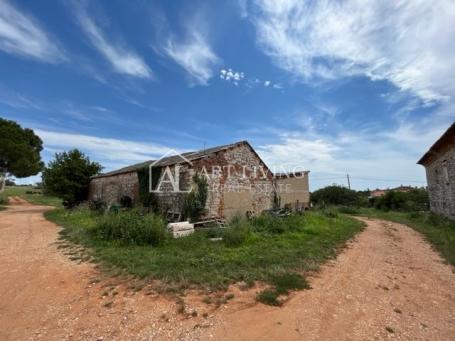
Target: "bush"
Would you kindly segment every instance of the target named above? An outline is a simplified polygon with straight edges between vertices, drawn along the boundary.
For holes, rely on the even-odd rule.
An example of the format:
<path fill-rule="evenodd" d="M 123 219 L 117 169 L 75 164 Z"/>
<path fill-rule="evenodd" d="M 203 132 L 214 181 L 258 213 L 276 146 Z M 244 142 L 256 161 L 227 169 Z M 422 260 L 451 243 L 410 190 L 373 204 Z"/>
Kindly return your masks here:
<path fill-rule="evenodd" d="M 427 191 L 424 189 L 413 189 L 408 192 L 400 192 L 390 191 L 381 197 L 373 198 L 372 204 L 375 208 L 380 209 L 386 211 L 390 210 L 405 211 L 411 212 L 412 211 L 418 211 L 427 210 L 429 206 L 429 200 Z"/>
<path fill-rule="evenodd" d="M 271 282 L 275 288 L 264 290 L 257 295 L 257 300 L 265 304 L 275 306 L 279 306 L 283 304 L 279 299 L 279 295 L 287 295 L 290 291 L 294 290 L 298 290 L 309 289 L 310 287 L 306 280 L 299 274 L 295 273 L 286 273 L 278 275 L 272 276 Z"/>
<path fill-rule="evenodd" d="M 257 300 L 262 303 L 268 305 L 277 306 L 281 306 L 282 304 L 283 303 L 278 300 L 279 294 L 274 290 L 268 289 L 260 292 L 257 296 Z"/>
<path fill-rule="evenodd" d="M 337 209 L 336 209 L 332 207 L 328 207 L 323 209 L 322 210 L 322 214 L 327 217 L 330 218 L 336 218 L 338 217 L 338 213 Z"/>
<path fill-rule="evenodd" d="M 340 213 L 347 214 L 357 214 L 359 213 L 359 209 L 355 207 L 351 206 L 341 206 L 337 208 Z"/>
<path fill-rule="evenodd" d="M 160 216 L 153 214 L 142 215 L 135 210 L 116 213 L 110 213 L 100 218 L 92 229 L 91 232 L 101 239 L 110 240 L 118 240 L 128 244 L 143 245 L 161 245 L 165 242 L 169 235 L 164 222 Z"/>
<path fill-rule="evenodd" d="M 263 214 L 259 216 L 252 219 L 251 223 L 253 226 L 254 231 L 261 232 L 266 232 L 278 234 L 284 233 L 287 229 L 287 224 L 286 226 L 285 218 L 274 217 L 268 214 Z"/>
<path fill-rule="evenodd" d="M 68 152 L 56 153 L 53 161 L 49 162 L 42 174 L 44 194 L 55 195 L 63 200 L 63 205 L 67 207 L 72 207 L 76 206 L 83 201 L 87 199 L 90 180 L 91 176 L 99 174 L 103 166 L 95 162 L 91 162 L 89 158 L 77 149 L 74 149 Z"/>
<path fill-rule="evenodd" d="M 272 277 L 272 282 L 278 294 L 286 294 L 292 290 L 296 290 L 309 289 L 310 287 L 306 280 L 299 274 L 295 273 L 284 273 L 286 274 L 277 275 Z"/>
<path fill-rule="evenodd" d="M 362 192 L 357 192 L 341 186 L 337 186 L 328 186 L 311 193 L 311 202 L 315 205 L 319 206 L 334 205 L 356 205 L 358 206 L 367 204 L 366 195 Z"/>
<path fill-rule="evenodd" d="M 3 195 L 4 194 L 0 194 L 0 205 L 7 205 L 8 203 L 7 196 Z"/>
<path fill-rule="evenodd" d="M 200 219 L 206 212 L 205 207 L 208 195 L 208 186 L 207 179 L 203 176 L 196 174 L 193 176 L 193 180 L 197 187 L 185 196 L 182 213 L 185 219 L 187 218 L 191 221 L 196 221 Z"/>
<path fill-rule="evenodd" d="M 104 201 L 100 200 L 91 200 L 89 201 L 88 202 L 88 206 L 91 211 L 103 212 L 107 209 L 107 205 Z"/>
<path fill-rule="evenodd" d="M 225 229 L 223 235 L 223 242 L 226 246 L 231 247 L 237 247 L 245 243 L 251 233 L 251 227 L 248 221 L 244 218 L 238 217 L 234 217 L 231 221 L 228 228 Z"/>

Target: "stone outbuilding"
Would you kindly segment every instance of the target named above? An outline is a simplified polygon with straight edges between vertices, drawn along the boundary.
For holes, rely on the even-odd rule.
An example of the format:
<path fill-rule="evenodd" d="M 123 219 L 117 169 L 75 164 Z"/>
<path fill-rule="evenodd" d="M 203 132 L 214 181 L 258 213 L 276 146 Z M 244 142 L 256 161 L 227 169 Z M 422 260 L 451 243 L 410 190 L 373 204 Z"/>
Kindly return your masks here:
<path fill-rule="evenodd" d="M 430 204 L 430 208 L 433 212 L 438 213 L 452 219 L 455 219 L 455 122 L 449 128 L 433 145 L 423 156 L 417 163 L 425 167 L 427 180 Z"/>
<path fill-rule="evenodd" d="M 235 143 L 206 149 L 194 152 L 178 153 L 158 159 L 141 163 L 96 176 L 92 177 L 89 188 L 89 200 L 101 200 L 109 205 L 120 202 L 122 197 L 128 197 L 134 203 L 139 205 L 140 177 L 145 168 L 149 170 L 148 175 L 153 184 L 151 189 L 156 196 L 161 212 L 181 212 L 185 196 L 195 185 L 193 179 L 195 174 L 206 176 L 208 187 L 208 195 L 206 203 L 206 217 L 230 218 L 237 214 L 246 215 L 256 215 L 265 210 L 271 209 L 274 204 L 276 196 L 282 197 L 281 203 L 293 209 L 301 209 L 309 206 L 308 172 L 290 175 L 287 181 L 284 173 L 275 179 L 274 175 L 247 141 L 243 141 Z M 282 192 L 283 185 L 277 186 L 277 182 L 287 184 L 287 192 Z"/>

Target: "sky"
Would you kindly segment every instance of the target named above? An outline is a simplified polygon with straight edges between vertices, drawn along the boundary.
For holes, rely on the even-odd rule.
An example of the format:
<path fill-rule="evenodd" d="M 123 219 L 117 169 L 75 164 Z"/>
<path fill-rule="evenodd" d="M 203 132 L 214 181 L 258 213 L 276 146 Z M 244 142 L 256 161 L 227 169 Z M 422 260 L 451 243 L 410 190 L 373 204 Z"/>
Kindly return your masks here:
<path fill-rule="evenodd" d="M 396 187 L 400 185 L 425 186 L 425 169 L 415 163 L 455 119 L 455 2 L 451 0 L 372 0 L 314 1 L 292 0 L 173 1 L 117 0 L 106 1 L 0 0 L 0 117 L 16 121 L 24 127 L 33 128 L 44 142 L 43 158 L 46 163 L 57 153 L 77 147 L 108 170 L 159 157 L 171 148 L 181 152 L 247 140 L 272 169 L 310 169 L 310 190 L 333 184 L 347 185 L 346 173 L 350 175 L 352 189 Z M 39 181 L 39 175 L 18 181 L 24 183 Z"/>

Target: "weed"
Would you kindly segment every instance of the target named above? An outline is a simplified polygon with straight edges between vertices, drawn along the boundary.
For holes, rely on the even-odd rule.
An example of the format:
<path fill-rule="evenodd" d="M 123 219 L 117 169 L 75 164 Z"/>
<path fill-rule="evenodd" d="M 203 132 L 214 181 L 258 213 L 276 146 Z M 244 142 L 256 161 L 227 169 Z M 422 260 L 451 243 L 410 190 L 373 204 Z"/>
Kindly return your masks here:
<path fill-rule="evenodd" d="M 296 290 L 309 289 L 310 287 L 306 280 L 300 275 L 295 273 L 286 273 L 274 276 L 273 276 L 271 281 L 274 286 L 278 294 L 287 294 L 291 290 Z"/>
<path fill-rule="evenodd" d="M 159 245 L 164 243 L 168 236 L 163 219 L 160 217 L 151 213 L 146 215 L 140 215 L 138 211 L 134 210 L 108 214 L 100 218 L 96 224 L 91 230 L 94 235 L 102 239 L 109 240 L 119 240 L 128 244 L 145 245 L 149 244 L 154 245 Z"/>
<path fill-rule="evenodd" d="M 265 304 L 275 306 L 281 306 L 282 304 L 278 299 L 279 295 L 276 290 L 273 290 L 268 289 L 261 291 L 257 296 L 257 300 L 262 303 Z"/>

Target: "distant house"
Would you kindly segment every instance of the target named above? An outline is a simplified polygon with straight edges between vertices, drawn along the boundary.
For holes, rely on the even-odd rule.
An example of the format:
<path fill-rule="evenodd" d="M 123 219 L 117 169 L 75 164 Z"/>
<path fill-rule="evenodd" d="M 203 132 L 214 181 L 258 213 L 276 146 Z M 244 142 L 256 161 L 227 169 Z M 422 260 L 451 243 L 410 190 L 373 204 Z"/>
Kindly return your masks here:
<path fill-rule="evenodd" d="M 387 192 L 387 190 L 381 189 L 377 189 L 370 191 L 370 197 L 380 197 L 386 194 Z"/>
<path fill-rule="evenodd" d="M 408 192 L 415 188 L 410 186 L 406 186 L 400 185 L 400 186 L 395 188 L 389 189 L 390 188 L 384 189 L 377 189 L 370 191 L 370 197 L 380 197 L 384 195 L 388 192 L 390 191 L 399 192 Z"/>
<path fill-rule="evenodd" d="M 430 203 L 430 207 L 432 211 L 443 215 L 455 220 L 455 121 L 448 129 L 433 145 L 423 156 L 417 163 L 425 167 L 427 180 Z"/>
<path fill-rule="evenodd" d="M 193 174 L 207 175 L 208 183 L 208 196 L 206 204 L 207 217 L 230 218 L 237 214 L 257 215 L 263 211 L 272 208 L 274 200 L 278 195 L 282 206 L 286 205 L 294 210 L 309 206 L 308 172 L 300 172 L 287 176 L 283 174 L 276 178 L 272 172 L 247 141 L 241 141 L 236 143 L 215 147 L 194 152 L 166 156 L 160 159 L 145 162 L 100 175 L 92 177 L 89 188 L 89 199 L 105 201 L 108 205 L 120 202 L 123 196 L 131 199 L 133 203 L 139 203 L 139 174 L 150 167 L 151 171 L 157 178 L 158 188 L 154 188 L 159 207 L 162 212 L 181 212 L 186 193 L 194 187 Z M 171 175 L 175 175 L 173 186 L 169 184 Z"/>

